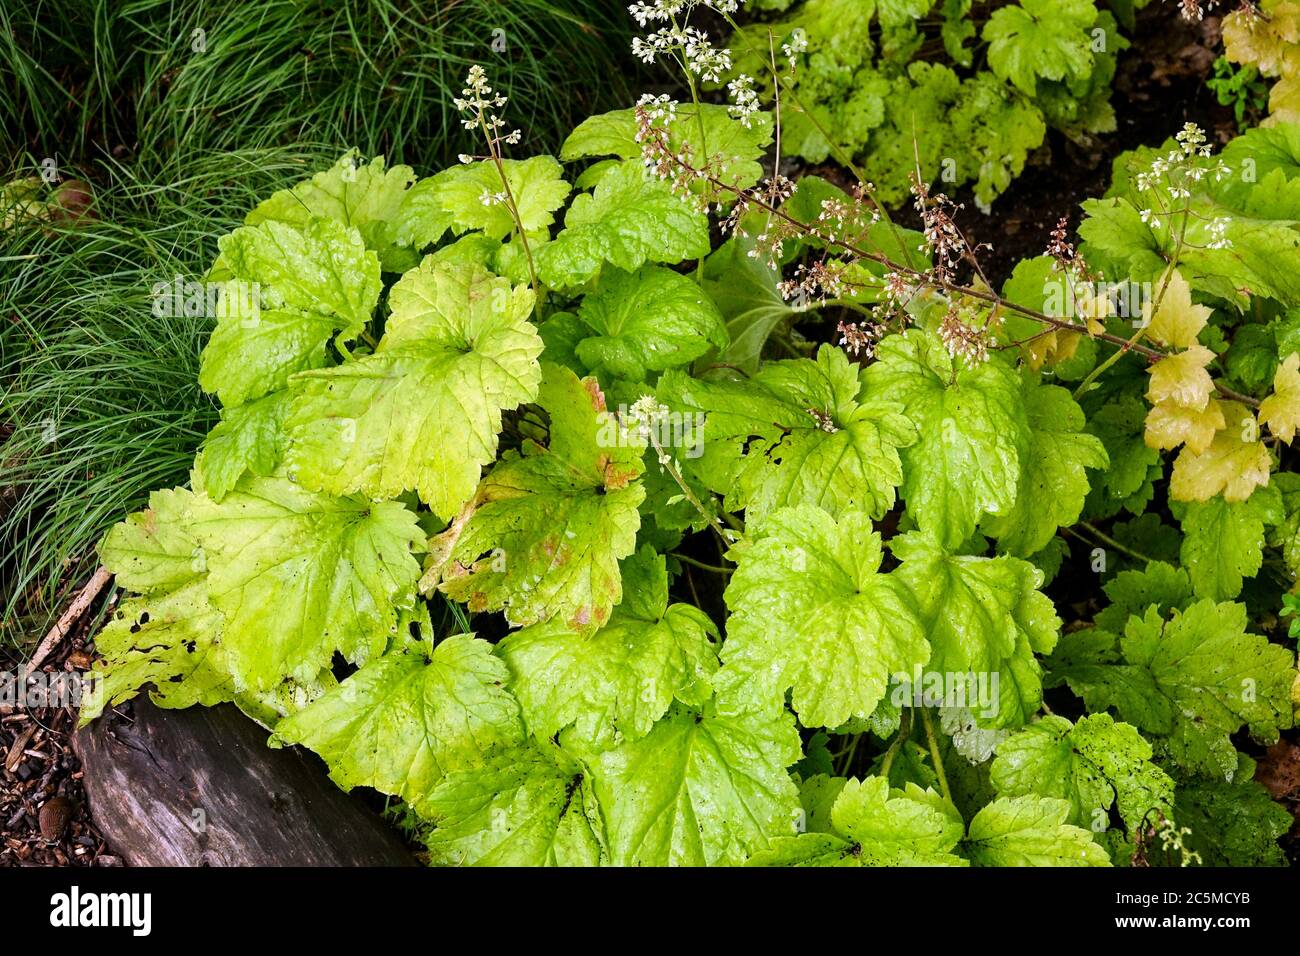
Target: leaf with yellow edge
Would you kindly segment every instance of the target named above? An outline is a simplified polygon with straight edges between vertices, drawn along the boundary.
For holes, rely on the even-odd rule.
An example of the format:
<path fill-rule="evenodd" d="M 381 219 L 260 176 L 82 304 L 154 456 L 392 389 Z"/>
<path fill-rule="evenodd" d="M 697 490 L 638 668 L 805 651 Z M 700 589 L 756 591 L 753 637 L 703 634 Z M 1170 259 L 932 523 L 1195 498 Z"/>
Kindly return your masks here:
<path fill-rule="evenodd" d="M 1260 408 L 1260 418 L 1268 427 L 1271 433 L 1289 444 L 1293 440 L 1300 425 L 1300 354 L 1293 352 L 1279 365 L 1274 378 L 1274 393 L 1262 402 Z"/>
<path fill-rule="evenodd" d="M 1146 397 L 1154 404 L 1170 400 L 1183 408 L 1204 409 L 1214 391 L 1214 384 L 1205 366 L 1216 357 L 1211 350 L 1203 346 L 1195 345 L 1186 350 L 1166 357 L 1155 363 L 1149 370 L 1151 377 Z"/>
<path fill-rule="evenodd" d="M 1220 403 L 1212 398 L 1203 409 L 1185 408 L 1171 401 L 1162 402 L 1153 407 L 1146 417 L 1145 442 L 1149 448 L 1172 449 L 1185 442 L 1194 453 L 1203 453 L 1209 448 L 1216 432 L 1225 427 L 1226 423 Z"/>
<path fill-rule="evenodd" d="M 1258 428 L 1251 413 L 1241 404 L 1234 402 L 1222 402 L 1223 412 L 1229 426 L 1216 434 L 1208 449 L 1200 454 L 1185 448 L 1175 463 L 1170 481 L 1171 498 L 1183 501 L 1206 501 L 1220 492 L 1228 502 L 1247 500 L 1255 488 L 1268 485 L 1271 461 L 1268 450 L 1258 438 Z"/>
<path fill-rule="evenodd" d="M 1163 294 L 1159 297 L 1158 308 L 1151 301 L 1144 305 L 1143 314 L 1147 322 L 1147 336 L 1165 345 L 1181 349 L 1188 349 L 1197 344 L 1197 337 L 1206 324 L 1213 310 L 1207 306 L 1192 304 L 1190 285 L 1175 268 L 1164 280 Z"/>

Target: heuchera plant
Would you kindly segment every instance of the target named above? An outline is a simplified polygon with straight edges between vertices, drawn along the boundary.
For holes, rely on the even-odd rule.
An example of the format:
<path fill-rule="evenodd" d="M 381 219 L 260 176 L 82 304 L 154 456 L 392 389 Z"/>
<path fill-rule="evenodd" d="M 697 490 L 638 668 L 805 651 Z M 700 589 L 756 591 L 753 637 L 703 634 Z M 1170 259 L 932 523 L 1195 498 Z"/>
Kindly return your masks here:
<path fill-rule="evenodd" d="M 865 183 L 849 194 L 811 176 L 794 183 L 760 165 L 781 129 L 781 113 L 657 98 L 583 122 L 556 157 L 508 158 L 501 98 L 476 67 L 458 104 L 487 151 L 429 177 L 353 156 L 260 204 L 220 245 L 221 316 L 203 355 L 201 382 L 224 406 L 185 487 L 160 492 L 104 539 L 101 556 L 130 597 L 102 633 L 88 720 L 147 686 L 162 707 L 235 701 L 272 730 L 271 744 L 311 747 L 342 787 L 371 786 L 411 808 L 434 864 L 1150 865 L 1279 863 L 1290 816 L 1254 781 L 1248 741 L 1270 742 L 1293 723 L 1294 652 L 1259 632 L 1300 570 L 1300 481 L 1287 469 L 1300 410 L 1300 127 L 1251 131 L 1214 157 L 1194 127 L 1161 148 L 1122 156 L 1107 197 L 1086 203 L 1078 250 L 1062 228 L 998 290 L 986 278 L 946 199 L 913 178 L 921 233 L 893 225 Z M 693 84 L 724 69 L 728 54 L 685 25 L 695 2 L 638 5 L 652 55 L 680 58 Z M 814 348 L 793 326 L 836 323 L 835 343 Z"/>
<path fill-rule="evenodd" d="M 1043 144 L 1048 127 L 1058 129 L 1077 142 L 1090 144 L 1096 135 L 1117 129 L 1109 94 L 1119 54 L 1130 45 L 1119 26 L 1133 27 L 1134 10 L 1146 2 L 1095 2 L 1091 0 L 1035 0 L 974 4 L 967 0 L 768 0 L 756 6 L 781 11 L 780 19 L 737 27 L 731 44 L 738 54 L 729 80 L 767 101 L 778 91 L 787 100 L 783 152 L 817 164 L 830 158 L 857 165 L 885 203 L 896 203 L 908 197 L 910 172 L 918 166 L 924 178 L 952 188 L 971 182 L 976 201 L 985 209 L 1021 172 L 1029 155 Z M 769 36 L 782 45 L 790 66 L 785 76 L 770 69 Z"/>

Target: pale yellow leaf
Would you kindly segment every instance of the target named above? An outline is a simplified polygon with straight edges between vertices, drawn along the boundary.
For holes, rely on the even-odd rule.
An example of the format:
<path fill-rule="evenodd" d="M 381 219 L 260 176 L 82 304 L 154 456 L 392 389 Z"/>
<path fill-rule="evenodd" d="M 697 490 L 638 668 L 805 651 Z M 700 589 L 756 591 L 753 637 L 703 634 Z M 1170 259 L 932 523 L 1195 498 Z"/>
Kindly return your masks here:
<path fill-rule="evenodd" d="M 1205 367 L 1215 358 L 1213 351 L 1203 346 L 1194 345 L 1186 350 L 1166 357 L 1156 363 L 1148 370 L 1151 376 L 1147 397 L 1153 405 L 1169 401 L 1186 408 L 1199 410 L 1204 409 L 1214 391 L 1214 384 Z"/>
<path fill-rule="evenodd" d="M 1210 446 L 1216 432 L 1225 427 L 1225 419 L 1219 402 L 1212 398 L 1202 410 L 1185 408 L 1169 401 L 1159 403 L 1151 409 L 1146 419 L 1145 442 L 1149 448 L 1172 449 L 1185 442 L 1188 448 L 1197 453 L 1205 452 Z"/>
<path fill-rule="evenodd" d="M 1300 354 L 1292 352 L 1278 367 L 1274 380 L 1274 393 L 1262 402 L 1260 408 L 1260 418 L 1274 435 L 1288 443 L 1292 441 L 1300 424 Z"/>
<path fill-rule="evenodd" d="M 1223 401 L 1222 408 L 1228 427 L 1216 433 L 1208 449 L 1198 454 L 1187 447 L 1181 452 L 1174 465 L 1169 485 L 1171 498 L 1183 501 L 1206 501 L 1221 492 L 1226 501 L 1242 501 L 1249 498 L 1254 489 L 1268 485 L 1271 463 L 1267 448 L 1258 438 L 1258 428 L 1253 416 L 1242 404 Z"/>
<path fill-rule="evenodd" d="M 1222 19 L 1222 33 L 1226 57 L 1233 62 L 1255 65 L 1266 76 L 1276 76 L 1284 70 L 1289 45 L 1300 41 L 1300 5 L 1289 0 L 1267 4 L 1266 17 L 1246 11 L 1234 11 Z"/>
<path fill-rule="evenodd" d="M 1208 307 L 1194 304 L 1191 299 L 1190 286 L 1176 269 L 1169 276 L 1157 308 L 1152 316 L 1154 303 L 1149 302 L 1144 305 L 1143 314 L 1148 323 L 1147 336 L 1162 344 L 1181 349 L 1187 349 L 1196 344 L 1199 333 L 1205 326 L 1213 310 Z M 1166 280 L 1162 279 L 1156 286 L 1158 290 Z"/>
<path fill-rule="evenodd" d="M 1289 61 L 1288 71 L 1274 84 L 1269 95 L 1269 116 L 1262 122 L 1263 126 L 1274 126 L 1280 124 L 1300 123 L 1300 62 Z"/>

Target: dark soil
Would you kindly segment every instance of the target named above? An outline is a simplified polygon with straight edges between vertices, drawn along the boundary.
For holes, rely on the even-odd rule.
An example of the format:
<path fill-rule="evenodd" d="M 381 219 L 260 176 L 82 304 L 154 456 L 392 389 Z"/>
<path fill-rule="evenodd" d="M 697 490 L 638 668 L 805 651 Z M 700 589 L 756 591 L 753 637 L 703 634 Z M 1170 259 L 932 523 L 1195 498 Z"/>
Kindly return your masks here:
<path fill-rule="evenodd" d="M 1080 202 L 1103 195 L 1111 181 L 1113 160 L 1123 152 L 1141 146 L 1159 146 L 1191 121 L 1205 129 L 1211 141 L 1226 142 L 1238 133 L 1231 109 L 1220 105 L 1205 84 L 1221 48 L 1219 17 L 1208 17 L 1197 25 L 1182 20 L 1176 4 L 1152 4 L 1141 12 L 1130 48 L 1120 55 L 1112 99 L 1117 119 L 1117 131 L 1099 136 L 1090 144 L 1080 146 L 1054 130 L 1011 187 L 993 203 L 989 216 L 978 212 L 968 189 L 954 197 L 966 205 L 961 222 L 971 243 L 988 243 L 993 247 L 981 260 L 987 276 L 996 283 L 1005 279 L 1020 260 L 1042 254 L 1052 230 L 1061 217 L 1068 217 L 1071 233 L 1081 219 Z"/>
<path fill-rule="evenodd" d="M 70 744 L 77 720 L 77 710 L 69 706 L 14 706 L 0 703 L 0 866 L 111 866 L 120 865 L 91 820 L 83 787 L 81 768 Z M 55 649 L 40 670 L 46 674 L 72 674 L 88 667 L 92 658 L 86 647 L 87 620 Z M 0 648 L 0 672 L 17 672 L 23 661 L 7 648 Z"/>

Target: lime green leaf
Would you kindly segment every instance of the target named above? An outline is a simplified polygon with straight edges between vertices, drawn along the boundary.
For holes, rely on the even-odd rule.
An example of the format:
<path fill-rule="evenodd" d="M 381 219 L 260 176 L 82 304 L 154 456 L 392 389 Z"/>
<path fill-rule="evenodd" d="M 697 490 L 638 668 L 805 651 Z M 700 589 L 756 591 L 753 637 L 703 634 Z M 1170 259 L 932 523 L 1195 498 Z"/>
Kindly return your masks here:
<path fill-rule="evenodd" d="M 413 488 L 438 516 L 449 519 L 472 497 L 482 466 L 495 458 L 502 411 L 534 398 L 540 378 L 541 339 L 529 321 L 534 294 L 473 266 L 428 264 L 406 274 L 389 293 L 392 310 L 384 336 L 374 354 L 335 368 L 304 374 L 295 380 L 288 464 L 305 486 L 335 494 L 362 492 L 373 498 L 390 498 Z"/>
<path fill-rule="evenodd" d="M 414 514 L 398 503 L 331 497 L 314 493 L 282 478 L 249 478 L 219 503 L 196 498 L 190 523 L 207 565 L 209 598 L 227 619 L 223 641 L 230 669 L 241 688 L 269 689 L 287 675 L 306 682 L 329 664 L 335 651 L 356 662 L 377 654 L 397 629 L 400 609 L 412 607 L 419 566 L 412 554 L 413 545 L 424 540 Z"/>
<path fill-rule="evenodd" d="M 1171 610 L 1185 610 L 1193 601 L 1194 591 L 1187 571 L 1164 562 L 1151 561 L 1143 570 L 1121 571 L 1103 587 L 1111 605 L 1097 614 L 1095 620 L 1097 627 L 1115 634 L 1122 633 L 1130 616 L 1143 614 L 1150 605 L 1155 605 L 1162 615 Z"/>
<path fill-rule="evenodd" d="M 145 594 L 118 605 L 109 623 L 96 635 L 96 649 L 102 659 L 90 674 L 90 686 L 82 704 L 81 723 L 86 723 L 109 707 L 131 698 L 146 685 L 154 686 L 153 701 L 164 707 L 185 707 L 196 703 L 210 705 L 231 699 L 236 689 L 228 673 L 220 639 L 224 621 L 209 599 L 204 555 L 188 524 L 196 496 L 185 488 L 151 493 L 149 508 L 117 524 L 106 536 L 99 550 L 105 566 L 116 575 L 119 586 Z"/>
<path fill-rule="evenodd" d="M 105 707 L 111 707 L 135 696 L 145 685 L 152 685 L 151 699 L 163 708 L 183 708 L 197 704 L 209 706 L 233 699 L 237 688 L 228 671 L 225 652 L 221 644 L 223 617 L 208 600 L 206 580 L 200 575 L 172 590 L 123 602 L 115 611 L 112 619 L 96 636 L 95 650 L 102 657 L 89 676 L 90 686 L 83 698 L 80 719 L 83 724 L 100 715 Z"/>
<path fill-rule="evenodd" d="M 1171 816 L 1175 782 L 1151 761 L 1152 749 L 1132 725 L 1117 722 L 1103 713 L 1083 717 L 1074 725 L 1060 716 L 1047 716 L 997 745 L 997 756 L 991 767 L 991 780 L 1000 797 L 1035 795 L 1062 799 L 1070 802 L 1069 823 L 1100 833 L 1109 826 L 1109 809 L 1116 803 L 1130 837 L 1156 818 L 1154 811 Z"/>
<path fill-rule="evenodd" d="M 202 354 L 199 382 L 205 391 L 216 394 L 227 408 L 233 407 L 284 389 L 294 373 L 323 367 L 331 362 L 326 352 L 329 341 L 346 323 L 339 316 L 288 309 L 257 309 L 232 305 L 232 298 L 227 294 L 222 312 Z M 227 291 L 235 284 L 228 283 Z"/>
<path fill-rule="evenodd" d="M 493 160 L 451 167 L 427 181 L 438 205 L 450 215 L 451 228 L 457 233 L 478 229 L 491 238 L 501 239 L 518 230 L 510 208 L 501 196 L 505 190 L 501 174 Z M 530 236 L 548 229 L 554 220 L 554 212 L 562 206 L 572 187 L 562 179 L 562 167 L 553 157 L 542 155 L 523 160 L 501 160 L 511 195 L 524 230 Z"/>
<path fill-rule="evenodd" d="M 1276 487 L 1258 488 L 1246 501 L 1228 502 L 1219 494 L 1205 502 L 1189 502 L 1176 506 L 1184 536 L 1180 559 L 1190 575 L 1197 596 L 1219 601 L 1235 598 L 1241 591 L 1244 578 L 1256 576 L 1262 566 L 1265 527 L 1281 523 L 1285 519 L 1281 495 Z"/>
<path fill-rule="evenodd" d="M 660 266 L 647 266 L 632 275 L 615 269 L 604 272 L 595 290 L 583 299 L 577 316 L 592 333 L 575 344 L 576 356 L 596 374 L 604 374 L 634 382 L 644 380 L 648 373 L 685 365 L 712 349 L 727 345 L 727 333 L 720 314 L 706 294 L 691 278 Z"/>
<path fill-rule="evenodd" d="M 686 144 L 690 144 L 693 162 L 700 165 L 711 161 L 722 180 L 739 189 L 748 189 L 757 184 L 764 174 L 762 160 L 772 140 L 773 126 L 771 115 L 762 112 L 751 115 L 749 126 L 730 116 L 727 107 L 713 104 L 682 104 L 677 107 L 675 118 L 668 123 L 670 149 L 677 153 Z M 561 158 L 567 162 L 582 158 L 615 155 L 624 160 L 641 159 L 643 146 L 636 141 L 637 122 L 634 109 L 624 109 L 593 116 L 578 125 L 561 147 Z"/>
<path fill-rule="evenodd" d="M 1012 82 L 1030 97 L 1036 93 L 1038 78 L 1053 80 L 1076 79 L 1088 76 L 1093 64 L 1089 29 L 1097 19 L 1097 9 L 1090 0 L 1021 0 L 1019 5 L 1008 6 L 995 10 L 983 28 L 982 38 L 989 43 L 988 58 L 990 67 L 998 77 Z"/>
<path fill-rule="evenodd" d="M 1054 385 L 1026 385 L 1024 396 L 1030 430 L 1027 452 L 1021 459 L 1022 469 L 1014 507 L 1006 515 L 990 518 L 985 523 L 986 532 L 998 540 L 1000 550 L 1023 557 L 1036 553 L 1052 539 L 1059 527 L 1072 525 L 1078 518 L 1089 490 L 1086 468 L 1103 469 L 1109 462 L 1101 440 L 1083 431 L 1084 415 L 1067 390 Z"/>
<path fill-rule="evenodd" d="M 801 758 L 801 745 L 790 714 L 781 711 L 728 717 L 695 713 L 677 706 L 647 736 L 600 755 L 594 766 L 595 786 L 604 814 L 611 858 L 614 865 L 735 865 L 767 846 L 774 837 L 792 834 L 799 811 L 798 793 L 785 768 Z"/>
<path fill-rule="evenodd" d="M 720 704 L 736 709 L 781 707 L 786 690 L 793 688 L 793 706 L 805 726 L 838 726 L 852 717 L 868 718 L 884 695 L 890 676 L 925 664 L 931 652 L 907 587 L 893 576 L 877 573 L 882 557 L 880 537 L 865 514 L 849 511 L 838 522 L 822 510 L 807 505 L 775 512 L 749 532 L 747 545 L 732 552 L 739 563 L 724 596 L 732 612 L 723 649 L 724 668 L 717 677 Z"/>
<path fill-rule="evenodd" d="M 440 865 L 525 866 L 593 866 L 602 862 L 599 809 L 583 769 L 555 747 L 525 747 L 493 757 L 483 768 L 450 772 L 423 802 L 427 818 L 436 827 L 427 839 L 431 864 Z"/>
<path fill-rule="evenodd" d="M 119 586 L 143 594 L 164 593 L 178 588 L 192 581 L 206 570 L 197 542 L 187 528 L 187 518 L 196 496 L 186 488 L 151 492 L 147 510 L 129 516 L 107 532 L 99 550 L 104 566 L 113 573 Z"/>
<path fill-rule="evenodd" d="M 594 379 L 579 379 L 571 370 L 547 365 L 537 401 L 550 417 L 549 445 L 525 444 L 523 455 L 508 453 L 483 481 L 475 498 L 475 509 L 462 528 L 454 523 L 439 547 L 450 557 L 446 567 L 434 567 L 424 583 L 427 589 L 441 575 L 443 590 L 456 600 L 468 602 L 472 610 L 503 610 L 513 625 L 527 625 L 558 617 L 574 630 L 587 632 L 607 622 L 611 608 L 623 597 L 617 561 L 633 552 L 640 521 L 638 507 L 645 494 L 641 481 L 643 443 L 626 433 L 605 409 L 604 398 Z"/>
<path fill-rule="evenodd" d="M 948 554 L 930 536 L 912 533 L 891 539 L 891 551 L 904 562 L 893 575 L 911 590 L 932 649 L 927 669 L 942 674 L 998 674 L 998 700 L 989 703 L 997 712 L 980 714 L 997 726 L 1020 726 L 1039 709 L 1041 701 L 1040 670 L 1033 653 L 1048 653 L 1054 647 L 1061 624 L 1050 599 L 1037 590 L 1043 575 L 1028 562 L 1007 556 L 989 558 Z"/>
<path fill-rule="evenodd" d="M 1007 515 L 1015 505 L 1023 458 L 1028 452 L 1030 432 L 1017 372 L 994 356 L 974 369 L 960 368 L 953 375 L 953 362 L 937 339 L 918 329 L 885 338 L 879 348 L 879 360 L 866 370 L 867 398 L 904 402 L 907 416 L 919 427 L 920 439 L 903 452 L 904 480 L 901 493 L 920 529 L 935 532 L 944 546 L 955 548 L 969 538 L 983 514 Z"/>
<path fill-rule="evenodd" d="M 775 839 L 771 848 L 750 858 L 749 866 L 966 866 L 968 862 L 952 852 L 964 836 L 964 822 L 955 808 L 932 791 L 924 791 L 912 783 L 904 790 L 891 790 L 888 781 L 881 777 L 870 777 L 860 782 L 854 779 L 842 781 L 831 808 L 828 832 L 811 832 Z"/>
<path fill-rule="evenodd" d="M 895 488 L 904 475 L 898 450 L 914 441 L 915 431 L 897 403 L 883 399 L 860 401 L 858 370 L 840 349 L 825 344 L 815 360 L 799 359 L 770 363 L 746 382 L 702 381 L 669 372 L 661 381 L 659 395 L 675 410 L 707 414 L 704 430 L 705 458 L 724 461 L 722 474 L 714 476 L 714 490 L 728 495 L 729 507 L 746 509 L 751 521 L 784 506 L 814 504 L 835 515 L 859 508 L 878 519 L 894 506 Z"/>
<path fill-rule="evenodd" d="M 337 317 L 344 339 L 354 339 L 370 320 L 381 289 L 379 263 L 374 252 L 367 249 L 358 230 L 331 219 L 311 217 L 300 229 L 275 220 L 237 229 L 218 240 L 221 257 L 236 278 L 259 285 L 262 306 Z"/>
<path fill-rule="evenodd" d="M 645 548 L 622 563 L 624 599 L 612 612 L 609 622 L 592 636 L 577 635 L 562 620 L 538 624 L 509 635 L 498 644 L 497 652 L 510 667 L 510 688 L 519 701 L 530 733 L 546 739 L 571 724 L 586 744 L 601 748 L 645 736 L 676 698 L 699 707 L 710 694 L 710 678 L 718 666 L 716 627 L 702 611 L 688 604 L 669 604 L 664 558 Z"/>
<path fill-rule="evenodd" d="M 399 797 L 421 811 L 434 786 L 449 772 L 481 767 L 494 751 L 519 744 L 523 737 L 517 703 L 502 687 L 507 675 L 505 666 L 492 655 L 492 646 L 465 634 L 446 638 L 427 656 L 418 649 L 392 651 L 371 661 L 312 704 L 276 725 L 273 744 L 302 744 L 318 754 L 329 764 L 331 778 L 344 790 L 364 785 Z"/>
<path fill-rule="evenodd" d="M 577 195 L 565 217 L 565 228 L 537 254 L 539 274 L 549 286 L 574 287 L 598 275 L 604 261 L 631 273 L 647 262 L 675 263 L 688 258 L 699 258 L 709 253 L 708 219 L 687 201 L 675 195 L 667 183 L 649 176 L 640 160 L 630 160 L 603 176 L 593 193 Z"/>
<path fill-rule="evenodd" d="M 1109 866 L 1109 860 L 1105 850 L 1094 842 L 1090 832 L 1065 823 L 1071 811 L 1068 801 L 1034 796 L 1002 797 L 981 809 L 972 820 L 963 846 L 972 864 L 979 866 Z"/>
<path fill-rule="evenodd" d="M 224 409 L 221 420 L 205 438 L 197 465 L 203 474 L 205 489 L 213 500 L 219 501 L 248 473 L 261 477 L 269 477 L 280 462 L 285 449 L 284 424 L 289 404 L 289 393 L 283 389 L 245 404 Z"/>
<path fill-rule="evenodd" d="M 396 223 L 408 190 L 417 179 L 410 166 L 398 165 L 386 170 L 384 157 L 376 157 L 368 163 L 360 163 L 358 154 L 354 150 L 340 158 L 331 169 L 317 173 L 290 189 L 278 191 L 251 211 L 244 222 L 251 226 L 270 221 L 281 222 L 302 229 L 314 217 L 328 218 L 358 230 L 367 248 L 383 254 L 396 240 Z"/>

